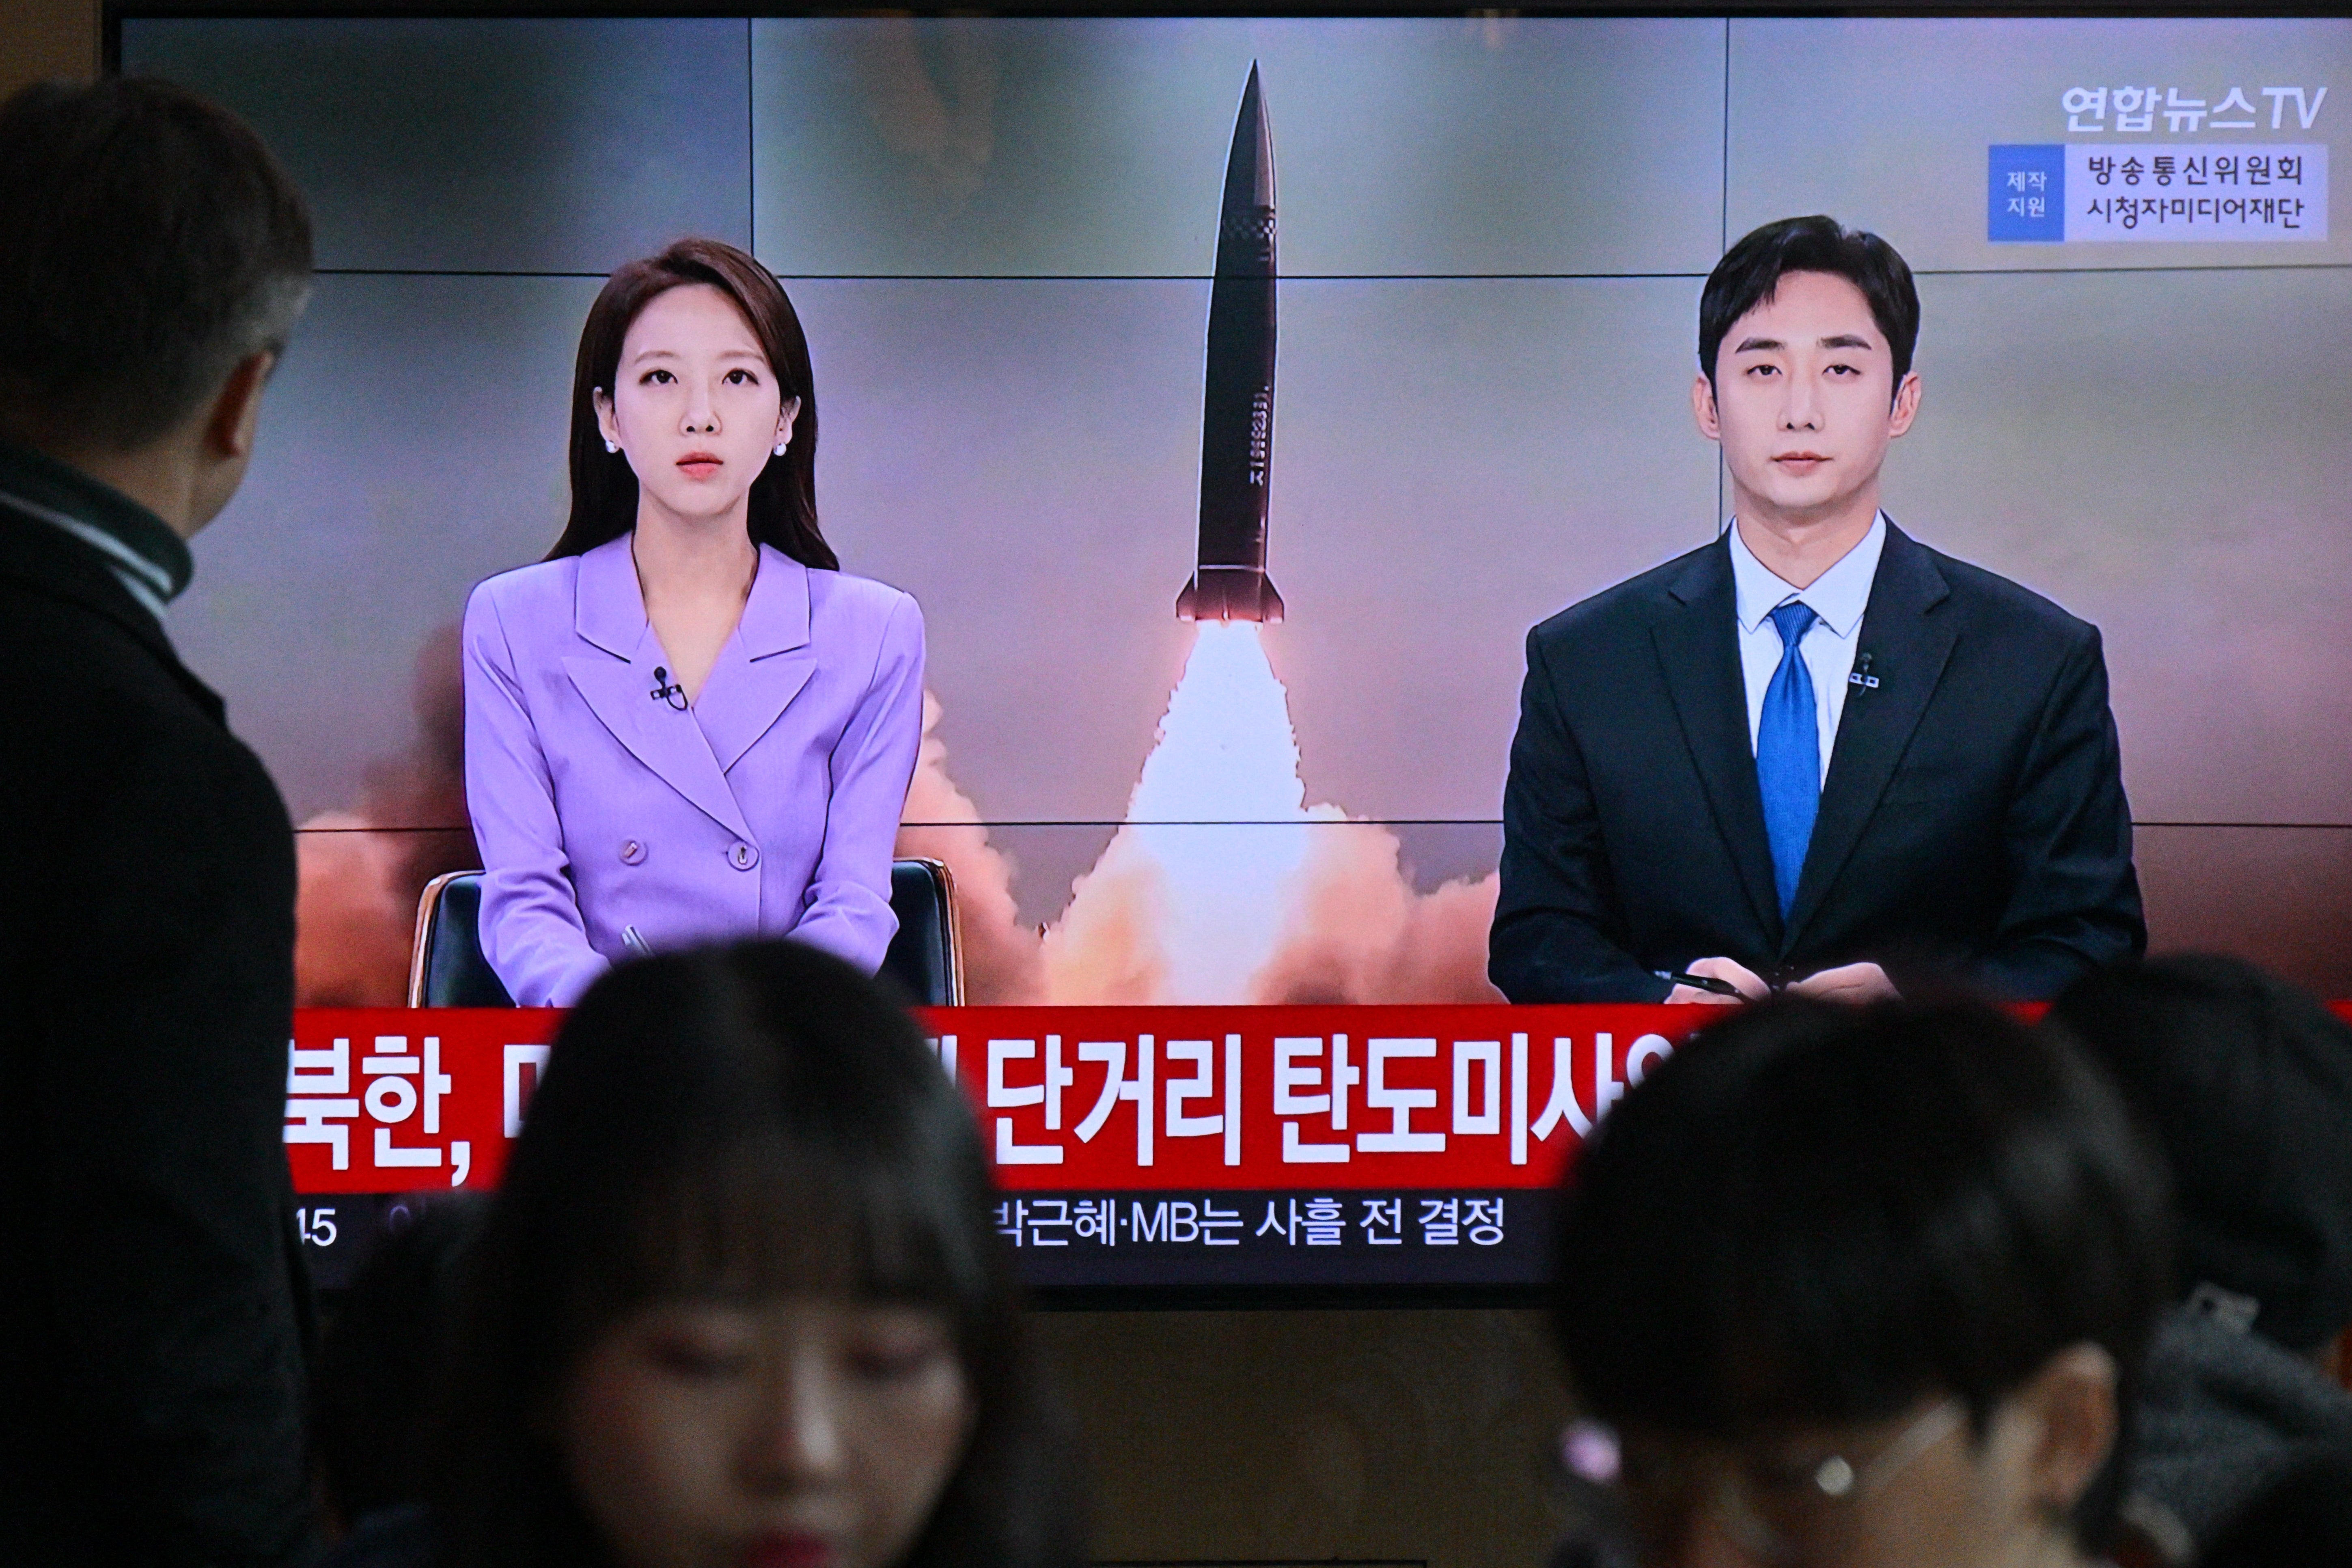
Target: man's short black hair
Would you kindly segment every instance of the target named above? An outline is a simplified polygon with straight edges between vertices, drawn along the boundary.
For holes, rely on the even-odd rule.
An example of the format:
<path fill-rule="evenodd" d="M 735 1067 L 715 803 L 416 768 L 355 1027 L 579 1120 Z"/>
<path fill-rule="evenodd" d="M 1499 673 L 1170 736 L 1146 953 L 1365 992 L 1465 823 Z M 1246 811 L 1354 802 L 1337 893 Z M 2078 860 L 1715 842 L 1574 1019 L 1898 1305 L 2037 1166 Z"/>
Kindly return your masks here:
<path fill-rule="evenodd" d="M 1862 293 L 1891 350 L 1895 381 L 1899 384 L 1911 369 L 1920 322 L 1920 305 L 1909 267 L 1889 243 L 1872 233 L 1846 230 L 1833 218 L 1819 215 L 1781 219 L 1756 229 L 1731 246 L 1712 271 L 1703 290 L 1699 316 L 1699 364 L 1711 383 L 1715 379 L 1720 344 L 1738 319 L 1774 294 L 1782 277 L 1792 272 L 1823 273 L 1846 278 Z"/>
<path fill-rule="evenodd" d="M 2095 972 L 2063 993 L 2048 1015 L 2105 1066 L 2169 1156 L 2180 1228 L 2179 1292 L 2223 1291 L 2251 1311 L 2251 1328 L 2292 1351 L 2306 1353 L 2352 1326 L 2352 1028 L 2316 998 L 2243 960 L 2221 955 L 2177 955 Z"/>
<path fill-rule="evenodd" d="M 252 131 L 231 114 L 178 86 L 144 78 L 110 78 L 86 85 L 43 84 L 24 89 L 0 106 L 0 413 L 121 451 L 143 445 L 185 420 L 243 358 L 281 346 L 307 297 L 312 264 L 311 225 L 304 199 Z"/>
<path fill-rule="evenodd" d="M 1965 1399 L 1981 1430 L 1999 1403 L 2070 1344 L 2104 1345 L 2119 1367 L 2118 1417 L 2127 1421 L 2142 1351 L 2169 1281 L 2167 1197 L 2161 1168 L 2111 1087 L 2065 1043 L 1977 1002 L 1889 1003 L 1859 1009 L 1784 999 L 1757 1007 L 1703 1032 L 1633 1089 L 1590 1141 L 1562 1186 L 1555 1323 L 1578 1396 L 1601 1418 L 1674 1434 L 1732 1441 L 1789 1425 L 1886 1419 L 1938 1393 Z M 2121 1487 L 2121 1445 L 2076 1515 L 2086 1545 L 2105 1540 Z"/>

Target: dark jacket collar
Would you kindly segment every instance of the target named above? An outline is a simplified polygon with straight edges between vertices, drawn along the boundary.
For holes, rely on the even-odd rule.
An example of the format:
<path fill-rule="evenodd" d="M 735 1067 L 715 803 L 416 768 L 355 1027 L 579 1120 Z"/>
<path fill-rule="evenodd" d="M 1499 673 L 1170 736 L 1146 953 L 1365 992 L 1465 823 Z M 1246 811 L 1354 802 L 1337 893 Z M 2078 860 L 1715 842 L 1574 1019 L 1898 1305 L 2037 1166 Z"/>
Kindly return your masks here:
<path fill-rule="evenodd" d="M 1690 553 L 1664 584 L 1669 601 L 1652 629 L 1654 648 L 1691 760 L 1769 947 L 1778 948 L 1783 933 L 1747 721 L 1743 677 L 1737 642 L 1736 588 L 1727 539 L 1720 535 L 1711 545 Z"/>
<path fill-rule="evenodd" d="M 55 461 L 14 446 L 0 446 L 0 576 L 105 618 L 146 648 L 215 723 L 225 719 L 221 698 L 181 664 L 156 615 L 124 582 L 130 572 L 116 552 L 93 543 L 84 529 L 94 529 L 119 542 L 122 538 L 110 524 L 124 523 L 131 538 L 142 537 L 142 519 L 162 538 L 146 535 L 169 585 L 184 585 L 188 575 L 186 546 L 157 518 L 114 491 Z M 58 516 L 83 526 L 70 528 L 56 520 Z"/>
<path fill-rule="evenodd" d="M 0 440 L 0 504 L 17 503 L 14 509 L 56 524 L 61 517 L 84 526 L 82 529 L 67 529 L 106 558 L 109 570 L 131 573 L 158 601 L 168 601 L 185 589 L 193 574 L 193 557 L 185 541 L 153 513 L 120 492 L 76 468 L 39 452 Z M 89 537 L 83 529 L 94 529 L 114 547 Z"/>
<path fill-rule="evenodd" d="M 1801 939 L 1856 846 L 1938 685 L 1959 631 L 1955 616 L 1937 613 L 1951 592 L 1931 550 L 1908 538 L 1890 521 L 1856 649 L 1857 674 L 1876 684 L 1849 689 L 1784 942 L 1790 948 Z"/>

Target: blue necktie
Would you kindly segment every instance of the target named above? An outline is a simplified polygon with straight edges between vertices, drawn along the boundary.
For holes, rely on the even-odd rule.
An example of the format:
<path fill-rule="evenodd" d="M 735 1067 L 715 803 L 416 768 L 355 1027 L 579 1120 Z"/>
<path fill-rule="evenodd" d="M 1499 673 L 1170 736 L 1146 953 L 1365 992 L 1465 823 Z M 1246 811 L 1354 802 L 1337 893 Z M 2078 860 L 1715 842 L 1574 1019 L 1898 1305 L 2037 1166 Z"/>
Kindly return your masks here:
<path fill-rule="evenodd" d="M 1783 643 L 1782 656 L 1765 694 L 1758 731 L 1756 766 L 1780 911 L 1785 921 L 1791 908 L 1819 806 L 1821 770 L 1818 722 L 1813 685 L 1799 647 L 1818 616 L 1802 602 L 1789 602 L 1772 611 L 1769 617 Z"/>

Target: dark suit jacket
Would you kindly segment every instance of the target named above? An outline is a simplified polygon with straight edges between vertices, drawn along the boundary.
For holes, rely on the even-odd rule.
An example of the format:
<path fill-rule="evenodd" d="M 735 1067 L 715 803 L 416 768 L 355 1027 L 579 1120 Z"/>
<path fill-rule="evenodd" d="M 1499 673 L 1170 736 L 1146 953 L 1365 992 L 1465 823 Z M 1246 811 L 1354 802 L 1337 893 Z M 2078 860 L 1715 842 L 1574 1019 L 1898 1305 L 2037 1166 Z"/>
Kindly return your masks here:
<path fill-rule="evenodd" d="M 1876 689 L 1849 689 L 1795 902 L 1785 924 L 1779 911 L 1747 718 L 1728 542 L 1723 538 L 1572 607 L 1533 629 L 1506 796 L 1500 897 L 1491 939 L 1490 977 L 1513 1001 L 1655 1000 L 1670 988 L 1655 973 L 1725 955 L 1769 977 L 1871 958 L 1896 975 L 1945 967 L 2010 997 L 2049 997 L 2092 966 L 2142 951 L 2146 938 L 2098 631 L 2018 585 L 1923 547 L 1890 525 L 1859 636 Z"/>
<path fill-rule="evenodd" d="M 81 540 L 0 505 L 0 678 L 8 692 L 0 760 L 0 1561 L 62 1564 L 267 1563 L 294 1560 L 313 1545 L 302 1415 L 310 1309 L 281 1135 L 291 1002 L 295 868 L 288 814 L 258 759 L 224 727 L 222 704 L 180 664 L 157 624 Z"/>

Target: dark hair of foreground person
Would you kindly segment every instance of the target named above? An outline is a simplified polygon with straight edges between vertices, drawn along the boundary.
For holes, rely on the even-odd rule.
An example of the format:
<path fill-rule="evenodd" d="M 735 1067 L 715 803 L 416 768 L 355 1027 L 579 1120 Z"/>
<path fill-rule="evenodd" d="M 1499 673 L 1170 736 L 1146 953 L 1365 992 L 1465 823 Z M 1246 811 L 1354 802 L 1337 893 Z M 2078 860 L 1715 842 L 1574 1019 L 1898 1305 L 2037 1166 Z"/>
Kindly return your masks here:
<path fill-rule="evenodd" d="M 1083 1560 L 1069 1445 L 1027 1349 L 1019 1291 L 993 1228 L 988 1168 L 969 1112 L 911 1019 L 863 974 L 810 947 L 769 940 L 651 958 L 622 966 L 591 989 L 563 1026 L 475 1254 L 446 1394 L 436 1512 L 450 1562 L 462 1564 L 593 1564 L 616 1558 L 587 1517 L 547 1428 L 584 1357 L 628 1315 L 669 1299 L 745 1304 L 823 1298 L 925 1308 L 944 1318 L 970 1401 L 962 1453 L 900 1563 L 1055 1568 Z"/>
<path fill-rule="evenodd" d="M 2160 1322 L 2147 1356 L 2131 1478 L 2136 1509 L 2165 1515 L 2207 1564 L 2352 1559 L 2352 1396 L 2343 1385 L 2352 1339 L 2352 1030 L 2315 998 L 2235 956 L 2181 953 L 2095 972 L 2065 991 L 2045 1019 L 2103 1065 L 2170 1161 L 2180 1236 L 2173 1306 Z"/>
<path fill-rule="evenodd" d="M 121 451 L 143 446 L 187 418 L 247 355 L 279 352 L 311 289 L 312 231 L 306 201 L 252 130 L 237 118 L 184 89 L 155 78 L 113 78 L 85 85 L 46 83 L 24 89 L 0 107 L 0 212 L 13 220 L 0 228 L 0 413 L 51 435 Z"/>
<path fill-rule="evenodd" d="M 2107 1071 L 2170 1156 L 2180 1228 L 2179 1294 L 2221 1291 L 2246 1308 L 2246 1327 L 2299 1354 L 2324 1347 L 2352 1327 L 2352 1028 L 2317 998 L 2235 956 L 2183 954 L 2095 971 L 2054 1002 L 2047 1022 L 2066 1030 Z"/>
<path fill-rule="evenodd" d="M 1633 1480 L 1636 1433 L 1722 1452 L 1767 1447 L 1790 1433 L 1906 1429 L 1880 1447 L 1897 1470 L 1939 1442 L 1966 1443 L 1956 1464 L 1983 1465 L 2004 1402 L 2066 1358 L 2100 1367 L 2103 1428 L 2071 1509 L 2075 1542 L 2095 1552 L 2113 1527 L 2137 1364 L 2170 1281 L 2165 1182 L 2111 1088 L 2062 1041 L 2034 1034 L 2003 1013 L 1970 1001 L 1843 1009 L 1790 1000 L 1762 1004 L 1703 1031 L 1628 1094 L 1590 1141 L 1563 1189 L 1556 1324 L 1577 1397 L 1627 1437 L 1627 1480 Z M 1809 1455 L 1795 1489 L 1848 1505 L 1873 1490 L 1871 1462 L 1844 1469 Z M 1929 1400 L 1943 1402 L 1942 1436 L 1911 1416 Z"/>

